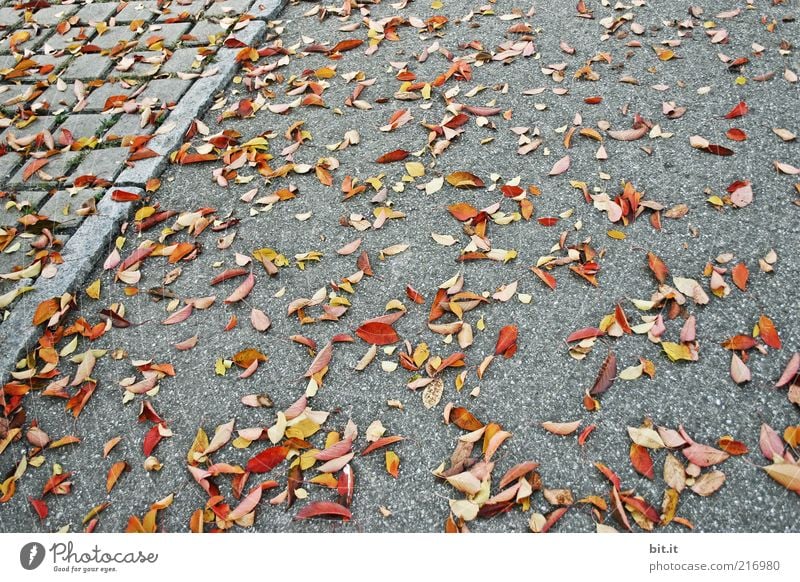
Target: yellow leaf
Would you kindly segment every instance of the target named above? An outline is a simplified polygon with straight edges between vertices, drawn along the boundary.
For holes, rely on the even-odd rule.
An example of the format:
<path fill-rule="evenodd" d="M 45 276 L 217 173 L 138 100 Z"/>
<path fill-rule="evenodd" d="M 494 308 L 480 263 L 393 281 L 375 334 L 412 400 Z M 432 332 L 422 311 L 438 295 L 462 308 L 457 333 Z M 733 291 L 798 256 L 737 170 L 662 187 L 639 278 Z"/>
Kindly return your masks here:
<path fill-rule="evenodd" d="M 681 344 L 670 342 L 662 342 L 662 348 L 667 355 L 672 361 L 685 360 L 692 361 L 692 356 L 690 350 L 685 344 Z"/>
<path fill-rule="evenodd" d="M 609 237 L 618 240 L 623 240 L 626 238 L 626 234 L 624 232 L 617 230 L 608 230 L 607 233 Z"/>
<path fill-rule="evenodd" d="M 100 298 L 101 286 L 101 280 L 97 279 L 86 288 L 86 294 L 91 298 L 96 300 Z"/>

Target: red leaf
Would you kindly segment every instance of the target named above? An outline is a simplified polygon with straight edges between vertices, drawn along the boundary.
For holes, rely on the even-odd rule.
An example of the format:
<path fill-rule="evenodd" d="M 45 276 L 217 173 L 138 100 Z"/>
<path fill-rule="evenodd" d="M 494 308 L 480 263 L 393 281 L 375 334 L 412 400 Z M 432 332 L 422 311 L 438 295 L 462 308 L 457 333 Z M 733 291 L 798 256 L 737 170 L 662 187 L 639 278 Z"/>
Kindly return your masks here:
<path fill-rule="evenodd" d="M 246 471 L 254 473 L 265 473 L 270 471 L 281 463 L 285 459 L 289 452 L 288 447 L 278 446 L 274 446 L 266 449 L 249 460 L 246 466 Z"/>
<path fill-rule="evenodd" d="M 403 160 L 407 158 L 410 152 L 406 150 L 400 149 L 395 150 L 385 154 L 376 159 L 376 163 L 382 164 L 395 162 Z"/>
<path fill-rule="evenodd" d="M 597 328 L 590 327 L 575 331 L 566 338 L 566 342 L 569 343 L 589 338 L 599 337 L 605 335 L 605 332 Z"/>
<path fill-rule="evenodd" d="M 302 508 L 293 519 L 300 520 L 317 517 L 325 517 L 340 518 L 344 521 L 349 521 L 352 515 L 349 509 L 337 503 L 322 501 L 318 501 L 310 504 Z"/>
<path fill-rule="evenodd" d="M 717 144 L 709 144 L 704 150 L 708 152 L 720 156 L 730 156 L 734 154 L 733 150 Z"/>
<path fill-rule="evenodd" d="M 553 290 L 555 290 L 557 285 L 557 281 L 552 275 L 541 269 L 536 267 L 531 267 L 531 269 L 547 286 Z"/>
<path fill-rule="evenodd" d="M 510 325 L 501 328 L 495 349 L 495 355 L 503 354 L 505 358 L 511 358 L 517 350 L 518 329 L 516 325 Z"/>
<path fill-rule="evenodd" d="M 738 128 L 731 128 L 726 132 L 726 136 L 733 141 L 741 142 L 747 140 L 747 134 L 742 130 Z"/>
<path fill-rule="evenodd" d="M 143 450 L 145 457 L 149 457 L 157 445 L 163 438 L 159 430 L 159 425 L 154 425 L 146 434 L 143 443 Z"/>
<path fill-rule="evenodd" d="M 360 326 L 355 332 L 358 337 L 368 343 L 378 345 L 387 345 L 398 342 L 400 338 L 392 326 L 381 322 L 369 322 Z"/>
<path fill-rule="evenodd" d="M 43 500 L 34 498 L 30 496 L 27 498 L 40 519 L 41 520 L 46 519 L 49 513 L 49 509 L 46 502 Z"/>
<path fill-rule="evenodd" d="M 726 119 L 732 119 L 737 118 L 743 116 L 748 113 L 749 109 L 746 103 L 742 101 L 732 108 L 724 117 Z"/>
<path fill-rule="evenodd" d="M 135 193 L 122 190 L 114 190 L 111 195 L 111 199 L 114 201 L 119 202 L 138 201 L 141 197 L 140 195 Z"/>
<path fill-rule="evenodd" d="M 413 301 L 418 304 L 424 304 L 425 300 L 423 296 L 410 285 L 407 285 L 406 289 L 406 293 L 409 298 Z"/>

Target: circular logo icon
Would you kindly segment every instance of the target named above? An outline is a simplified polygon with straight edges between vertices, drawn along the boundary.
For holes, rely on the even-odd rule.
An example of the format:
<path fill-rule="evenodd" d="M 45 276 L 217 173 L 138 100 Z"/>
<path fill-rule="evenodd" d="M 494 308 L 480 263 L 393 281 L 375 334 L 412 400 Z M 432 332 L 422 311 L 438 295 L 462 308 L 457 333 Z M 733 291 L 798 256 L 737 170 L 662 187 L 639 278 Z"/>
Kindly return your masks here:
<path fill-rule="evenodd" d="M 20 552 L 20 562 L 22 567 L 27 570 L 33 570 L 39 567 L 42 563 L 45 557 L 46 552 L 44 546 L 37 542 L 29 542 L 23 546 Z"/>

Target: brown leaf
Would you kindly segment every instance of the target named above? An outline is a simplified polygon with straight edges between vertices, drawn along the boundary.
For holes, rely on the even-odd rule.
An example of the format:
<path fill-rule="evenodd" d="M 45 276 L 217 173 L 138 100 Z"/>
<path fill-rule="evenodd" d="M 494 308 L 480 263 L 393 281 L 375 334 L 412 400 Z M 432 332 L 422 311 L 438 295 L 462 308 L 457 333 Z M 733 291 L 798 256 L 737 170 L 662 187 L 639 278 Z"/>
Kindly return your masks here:
<path fill-rule="evenodd" d="M 446 179 L 449 184 L 457 188 L 479 188 L 484 186 L 484 182 L 478 177 L 468 172 L 462 171 L 457 171 L 448 175 Z"/>
<path fill-rule="evenodd" d="M 476 417 L 465 408 L 461 407 L 456 407 L 451 410 L 449 420 L 464 430 L 471 431 L 477 430 L 485 426 Z"/>
<path fill-rule="evenodd" d="M 590 391 L 590 394 L 594 395 L 603 393 L 611 387 L 617 374 L 617 360 L 615 354 L 612 352 L 609 353 L 601 366 L 597 377 L 593 386 Z"/>

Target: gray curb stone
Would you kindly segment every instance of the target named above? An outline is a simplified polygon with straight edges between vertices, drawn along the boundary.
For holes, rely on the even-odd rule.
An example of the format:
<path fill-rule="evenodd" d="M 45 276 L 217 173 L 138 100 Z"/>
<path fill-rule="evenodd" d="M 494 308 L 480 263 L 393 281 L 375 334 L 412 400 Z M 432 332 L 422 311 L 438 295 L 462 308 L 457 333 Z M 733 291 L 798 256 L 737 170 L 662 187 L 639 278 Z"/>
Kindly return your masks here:
<path fill-rule="evenodd" d="M 40 302 L 55 297 L 59 297 L 68 292 L 74 292 L 94 268 L 95 261 L 108 246 L 123 221 L 127 220 L 133 208 L 133 203 L 129 202 L 123 203 L 111 201 L 111 195 L 115 188 L 108 189 L 104 197 L 97 205 L 98 213 L 86 218 L 79 229 L 72 235 L 63 249 L 62 256 L 64 261 L 53 278 L 21 281 L 22 285 L 34 286 L 35 290 L 25 294 L 15 303 L 10 315 L 0 326 L 0 367 L 5 382 L 17 362 L 27 350 L 32 348 L 41 334 L 41 330 L 32 325 L 32 315 Z"/>
<path fill-rule="evenodd" d="M 183 96 L 166 121 L 175 123 L 175 128 L 167 134 L 157 136 L 148 145 L 158 156 L 137 162 L 134 167 L 123 170 L 98 205 L 98 214 L 88 217 L 68 241 L 62 253 L 64 261 L 53 278 L 21 281 L 20 286 L 34 286 L 35 290 L 23 295 L 15 302 L 7 319 L 0 324 L 0 381 L 6 382 L 20 359 L 34 346 L 41 333 L 40 329 L 32 325 L 32 315 L 41 301 L 75 291 L 91 271 L 122 223 L 130 218 L 134 207 L 133 203 L 118 203 L 110 199 L 111 194 L 118 186 L 130 191 L 143 187 L 147 180 L 160 175 L 166 166 L 169 154 L 181 144 L 184 135 L 193 120 L 202 116 L 211 104 L 214 95 L 228 84 L 239 68 L 235 60 L 238 49 L 221 48 L 217 53 L 218 73 L 214 76 L 198 79 Z M 286 4 L 288 0 L 256 0 L 249 11 L 255 18 L 242 30 L 232 33 L 234 37 L 247 44 L 257 43 L 265 34 L 267 20 L 274 18 Z"/>

